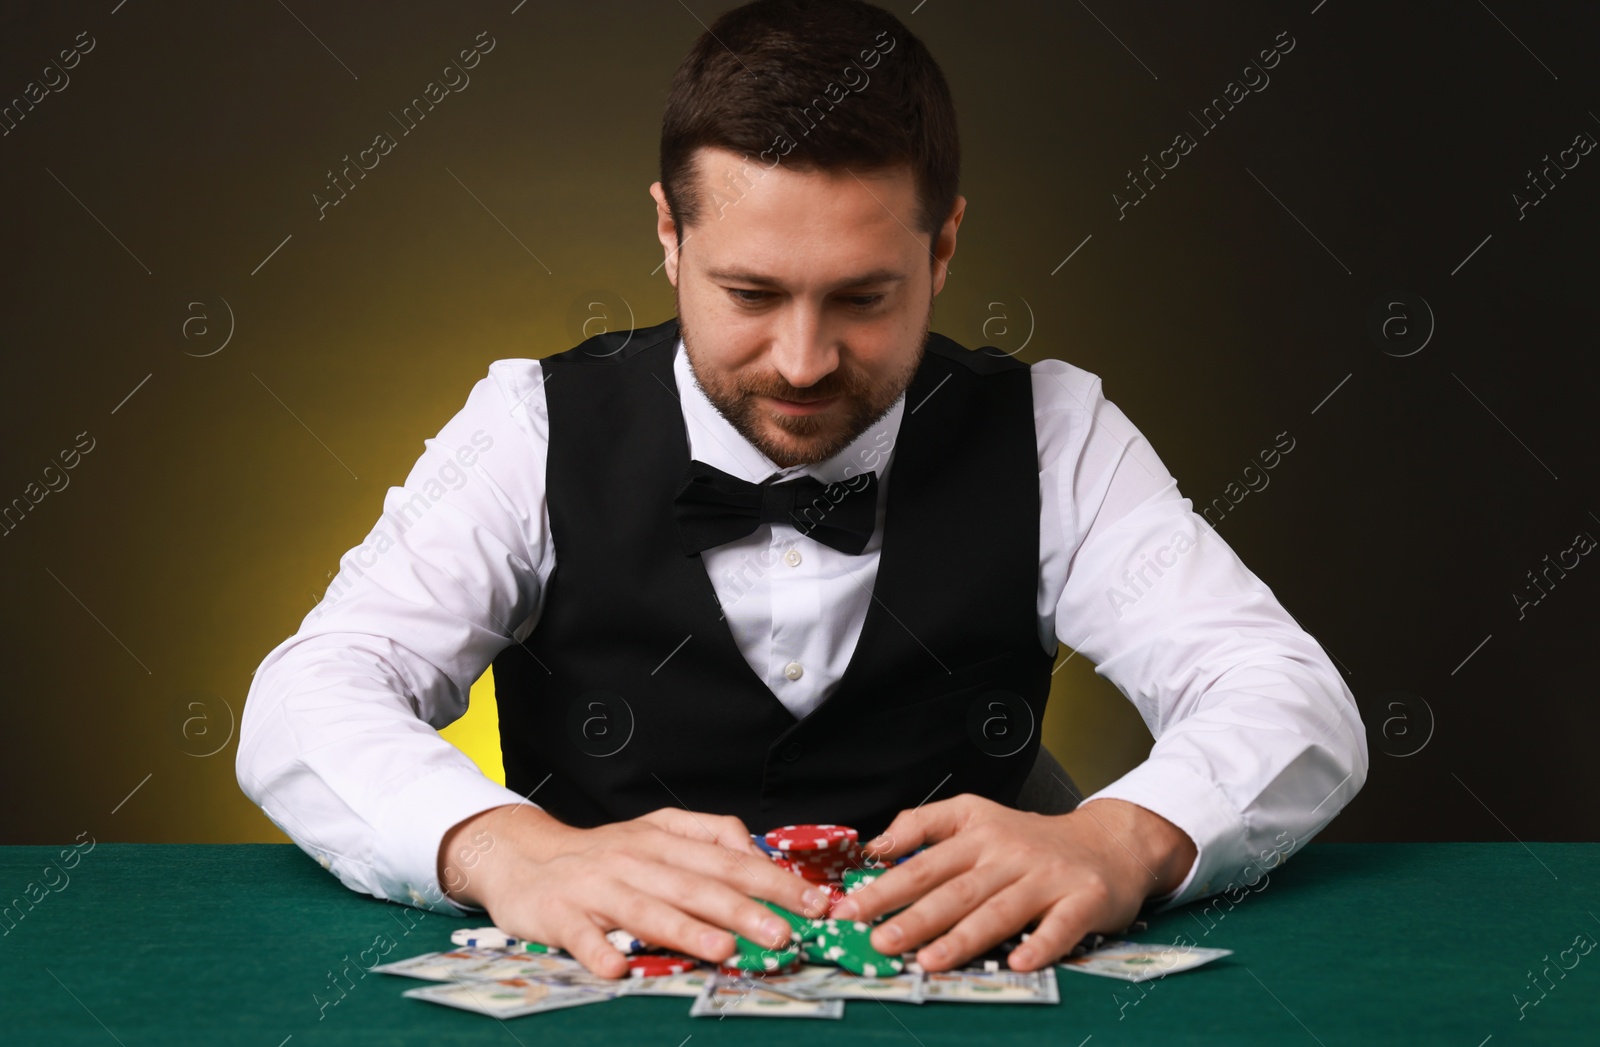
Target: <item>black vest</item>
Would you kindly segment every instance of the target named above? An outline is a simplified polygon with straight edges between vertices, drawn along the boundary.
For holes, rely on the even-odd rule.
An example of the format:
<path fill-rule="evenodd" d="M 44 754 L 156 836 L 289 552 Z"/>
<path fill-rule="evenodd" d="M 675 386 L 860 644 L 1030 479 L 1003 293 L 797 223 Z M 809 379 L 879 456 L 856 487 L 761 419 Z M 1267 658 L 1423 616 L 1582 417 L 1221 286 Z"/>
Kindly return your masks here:
<path fill-rule="evenodd" d="M 969 350 L 934 332 L 909 388 L 893 455 L 878 576 L 858 644 L 833 694 L 798 721 L 747 664 L 727 626 L 701 556 L 683 553 L 671 503 L 690 457 L 672 364 L 679 329 L 676 317 L 654 327 L 603 334 L 541 361 L 549 410 L 548 503 L 556 559 L 539 622 L 526 641 L 508 646 L 493 662 L 506 783 L 567 823 L 587 828 L 669 806 L 737 815 L 755 832 L 788 823 L 838 822 L 875 835 L 902 809 L 969 791 L 1011 805 L 1036 759 L 1053 658 L 1041 649 L 1036 613 L 1040 502 L 1031 377 L 1028 366 L 1007 356 Z"/>

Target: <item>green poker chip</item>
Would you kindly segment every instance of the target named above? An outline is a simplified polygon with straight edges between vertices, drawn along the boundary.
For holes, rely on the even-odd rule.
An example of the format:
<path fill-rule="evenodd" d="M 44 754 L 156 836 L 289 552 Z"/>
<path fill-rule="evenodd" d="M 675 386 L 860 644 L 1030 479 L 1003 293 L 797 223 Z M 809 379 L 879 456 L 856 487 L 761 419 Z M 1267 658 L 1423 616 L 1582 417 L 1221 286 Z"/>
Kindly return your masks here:
<path fill-rule="evenodd" d="M 528 953 L 545 954 L 560 954 L 562 950 L 556 947 L 533 941 L 523 940 L 521 943 L 522 950 Z"/>
<path fill-rule="evenodd" d="M 827 957 L 824 947 L 813 942 L 805 942 L 800 945 L 800 954 L 803 961 L 809 964 L 820 965 L 837 966 L 836 961 Z"/>
<path fill-rule="evenodd" d="M 820 956 L 851 973 L 866 977 L 882 977 L 903 972 L 905 966 L 902 959 L 880 953 L 870 942 L 871 925 L 861 921 L 827 920 L 818 934 L 818 939 L 814 947 L 808 945 Z"/>
<path fill-rule="evenodd" d="M 758 899 L 763 905 L 782 918 L 789 924 L 793 935 L 796 940 L 812 932 L 814 927 L 820 921 L 809 918 L 786 909 L 770 901 Z"/>
<path fill-rule="evenodd" d="M 768 949 L 735 933 L 736 949 L 734 954 L 722 962 L 722 966 L 746 971 L 773 971 L 795 964 L 800 958 L 800 947 L 792 943 L 783 949 Z"/>
<path fill-rule="evenodd" d="M 846 870 L 843 874 L 842 880 L 846 893 L 859 889 L 875 880 L 885 873 L 888 869 L 868 868 L 853 868 Z"/>

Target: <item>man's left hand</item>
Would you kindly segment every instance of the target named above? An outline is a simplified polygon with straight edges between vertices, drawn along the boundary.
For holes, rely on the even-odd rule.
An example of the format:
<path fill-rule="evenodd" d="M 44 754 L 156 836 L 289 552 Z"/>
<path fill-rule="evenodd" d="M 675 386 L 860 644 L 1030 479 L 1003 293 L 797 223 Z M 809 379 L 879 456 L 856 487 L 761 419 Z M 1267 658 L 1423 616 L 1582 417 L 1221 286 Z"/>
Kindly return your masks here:
<path fill-rule="evenodd" d="M 886 955 L 897 955 L 920 946 L 916 959 L 928 972 L 956 968 L 1039 920 L 1027 941 L 1008 955 L 1010 969 L 1026 972 L 1052 964 L 1091 932 L 1116 933 L 1130 925 L 1145 899 L 1169 893 L 1183 881 L 1198 854 L 1194 842 L 1183 830 L 1143 807 L 1116 799 L 1094 800 L 1065 815 L 1049 816 L 1012 809 L 969 793 L 900 813 L 881 836 L 865 844 L 870 857 L 894 859 L 929 843 L 928 849 L 887 872 L 834 907 L 834 918 L 868 920 L 910 904 L 909 908 L 874 929 L 871 943 Z"/>

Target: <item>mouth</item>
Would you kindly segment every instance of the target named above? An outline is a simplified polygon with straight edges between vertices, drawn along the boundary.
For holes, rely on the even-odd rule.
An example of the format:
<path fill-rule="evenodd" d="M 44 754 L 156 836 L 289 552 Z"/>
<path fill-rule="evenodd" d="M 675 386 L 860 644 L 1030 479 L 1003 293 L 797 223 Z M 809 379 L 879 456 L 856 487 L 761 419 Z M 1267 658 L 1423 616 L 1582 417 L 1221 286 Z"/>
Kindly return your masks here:
<path fill-rule="evenodd" d="M 834 396 L 817 399 L 802 401 L 787 400 L 773 397 L 764 397 L 781 413 L 792 415 L 807 415 L 819 413 L 828 409 L 839 397 Z"/>

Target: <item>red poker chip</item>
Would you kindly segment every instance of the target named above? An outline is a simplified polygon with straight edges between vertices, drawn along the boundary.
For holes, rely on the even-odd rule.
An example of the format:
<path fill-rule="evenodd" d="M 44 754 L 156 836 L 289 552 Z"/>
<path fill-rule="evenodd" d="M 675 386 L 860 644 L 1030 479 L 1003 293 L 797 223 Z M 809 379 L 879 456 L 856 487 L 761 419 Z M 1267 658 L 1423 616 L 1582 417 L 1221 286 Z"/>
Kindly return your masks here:
<path fill-rule="evenodd" d="M 838 874 L 806 870 L 798 868 L 789 868 L 788 871 L 803 879 L 809 883 L 820 886 L 828 883 L 841 882 L 842 873 Z"/>
<path fill-rule="evenodd" d="M 698 961 L 688 957 L 670 954 L 640 954 L 627 957 L 630 977 L 653 977 L 686 973 L 698 967 Z"/>
<path fill-rule="evenodd" d="M 770 971 L 760 970 L 747 970 L 733 967 L 718 965 L 718 973 L 725 976 L 736 978 L 747 978 L 755 980 L 770 976 L 791 974 L 798 972 L 803 965 L 800 961 Z"/>
<path fill-rule="evenodd" d="M 848 855 L 837 852 L 794 852 L 787 856 L 792 869 L 810 872 L 824 872 L 839 874 L 848 869 L 861 867 L 863 863 L 858 856 Z"/>
<path fill-rule="evenodd" d="M 838 851 L 858 842 L 858 832 L 853 828 L 830 824 L 790 825 L 769 831 L 764 837 L 768 845 L 781 852 L 805 852 Z"/>
<path fill-rule="evenodd" d="M 832 850 L 806 851 L 795 851 L 787 852 L 784 856 L 795 862 L 816 865 L 849 864 L 857 860 L 857 855 L 846 849 L 834 849 Z"/>
<path fill-rule="evenodd" d="M 811 884 L 828 884 L 845 876 L 845 870 L 851 866 L 836 869 L 832 868 L 823 868 L 777 858 L 773 862 L 780 869 L 785 869 Z"/>

